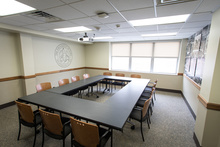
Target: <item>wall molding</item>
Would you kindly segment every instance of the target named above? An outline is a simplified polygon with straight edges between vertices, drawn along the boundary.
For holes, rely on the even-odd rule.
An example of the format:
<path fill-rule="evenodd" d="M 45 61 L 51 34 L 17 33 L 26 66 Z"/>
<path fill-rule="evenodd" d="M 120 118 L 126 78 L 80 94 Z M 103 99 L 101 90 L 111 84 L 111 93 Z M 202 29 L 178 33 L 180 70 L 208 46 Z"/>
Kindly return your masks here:
<path fill-rule="evenodd" d="M 220 111 L 220 104 L 212 103 L 207 102 L 206 99 L 199 94 L 198 97 L 199 101 L 203 104 L 203 106 L 207 108 L 207 109 Z"/>
<path fill-rule="evenodd" d="M 199 91 L 201 88 L 201 86 L 194 81 L 185 74 L 182 75 L 187 78 Z"/>
<path fill-rule="evenodd" d="M 103 68 L 91 67 L 85 67 L 85 69 L 89 69 L 102 70 L 109 70 L 109 68 Z"/>
<path fill-rule="evenodd" d="M 9 102 L 5 104 L 0 105 L 0 110 L 4 108 L 6 108 L 15 104 L 15 102 L 13 101 L 11 102 Z"/>
<path fill-rule="evenodd" d="M 72 71 L 76 70 L 85 69 L 85 67 L 81 67 L 77 68 L 73 68 L 61 70 L 47 72 L 37 73 L 35 75 L 21 76 L 17 76 L 4 78 L 0 78 L 0 82 L 11 81 L 12 80 L 23 79 L 27 79 L 36 78 L 38 76 L 46 75 L 51 74 L 63 72 Z"/>
<path fill-rule="evenodd" d="M 201 147 L 199 143 L 198 139 L 194 131 L 193 136 L 193 138 L 195 143 L 197 147 Z"/>
<path fill-rule="evenodd" d="M 180 76 L 183 76 L 183 73 L 179 73 L 176 75 Z"/>

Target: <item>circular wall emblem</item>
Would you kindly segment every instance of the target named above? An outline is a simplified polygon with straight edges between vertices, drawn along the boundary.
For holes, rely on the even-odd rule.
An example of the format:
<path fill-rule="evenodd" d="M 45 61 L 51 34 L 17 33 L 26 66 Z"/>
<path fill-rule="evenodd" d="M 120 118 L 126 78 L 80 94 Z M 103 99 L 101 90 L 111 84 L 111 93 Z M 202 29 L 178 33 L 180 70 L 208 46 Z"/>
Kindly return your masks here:
<path fill-rule="evenodd" d="M 72 60 L 72 52 L 69 46 L 65 44 L 61 44 L 57 46 L 55 50 L 55 55 L 54 53 L 55 59 L 56 61 L 59 66 L 64 68 L 69 66 Z"/>

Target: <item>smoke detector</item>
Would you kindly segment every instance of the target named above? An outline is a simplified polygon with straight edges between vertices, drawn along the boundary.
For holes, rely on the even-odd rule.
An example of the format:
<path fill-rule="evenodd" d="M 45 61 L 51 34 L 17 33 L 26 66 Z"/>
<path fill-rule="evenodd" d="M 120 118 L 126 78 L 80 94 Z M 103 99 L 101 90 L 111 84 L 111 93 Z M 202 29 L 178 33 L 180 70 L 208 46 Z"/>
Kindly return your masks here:
<path fill-rule="evenodd" d="M 109 17 L 108 13 L 104 12 L 99 12 L 101 13 L 97 13 L 97 16 L 101 18 L 108 18 Z"/>

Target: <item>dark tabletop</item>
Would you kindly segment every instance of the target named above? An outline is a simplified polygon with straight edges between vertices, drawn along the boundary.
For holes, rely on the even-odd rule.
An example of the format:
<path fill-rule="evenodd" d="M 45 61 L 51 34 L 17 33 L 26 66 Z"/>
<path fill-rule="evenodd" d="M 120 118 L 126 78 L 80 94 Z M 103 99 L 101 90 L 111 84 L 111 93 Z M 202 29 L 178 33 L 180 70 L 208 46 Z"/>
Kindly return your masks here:
<path fill-rule="evenodd" d="M 137 101 L 141 95 L 149 81 L 149 79 L 141 79 L 120 77 L 110 76 L 96 76 L 87 79 L 78 81 L 73 83 L 48 90 L 22 97 L 17 100 L 19 100 L 27 102 L 44 107 L 47 107 L 63 113 L 68 114 L 72 116 L 77 116 L 84 119 L 97 123 L 110 127 L 114 129 L 122 130 L 125 123 Z M 106 101 L 102 103 L 92 101 L 78 98 L 71 96 L 62 95 L 62 94 L 72 90 L 77 89 L 83 86 L 88 85 L 99 81 L 103 79 L 130 81 L 126 86 L 121 89 Z"/>

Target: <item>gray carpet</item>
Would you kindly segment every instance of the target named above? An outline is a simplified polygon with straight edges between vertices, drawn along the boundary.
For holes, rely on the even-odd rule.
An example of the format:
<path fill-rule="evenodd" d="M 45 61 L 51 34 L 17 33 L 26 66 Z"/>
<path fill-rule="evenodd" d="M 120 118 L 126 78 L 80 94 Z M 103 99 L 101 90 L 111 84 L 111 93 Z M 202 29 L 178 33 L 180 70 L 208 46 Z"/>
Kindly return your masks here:
<path fill-rule="evenodd" d="M 142 141 L 140 130 L 140 123 L 132 120 L 136 125 L 135 131 L 130 129 L 130 124 L 126 123 L 123 132 L 118 131 L 114 130 L 113 139 L 113 146 L 116 147 L 196 147 L 193 138 L 193 133 L 195 122 L 183 99 L 180 94 L 174 93 L 156 91 L 156 97 L 157 99 L 153 108 L 153 114 L 151 117 L 151 124 L 149 130 L 145 121 L 143 124 L 143 128 L 144 132 L 145 142 Z M 18 128 L 18 118 L 17 107 L 14 105 L 0 110 L 0 147 L 25 147 L 23 146 L 31 147 L 33 143 L 34 135 L 34 129 L 22 126 L 20 139 L 21 140 L 17 141 Z M 53 139 L 45 135 L 45 147 L 62 147 L 62 141 Z M 103 95 L 102 93 L 98 93 L 100 97 L 98 99 L 94 96 L 89 97 L 88 99 L 96 101 L 101 102 L 101 103 L 108 99 L 113 93 L 107 93 Z M 36 146 L 37 147 L 41 146 L 42 132 L 37 135 Z M 66 146 L 69 147 L 70 145 L 70 134 L 66 139 Z M 107 142 L 106 147 L 110 147 L 110 141 Z M 34 105 L 33 107 L 35 110 L 36 108 Z"/>

